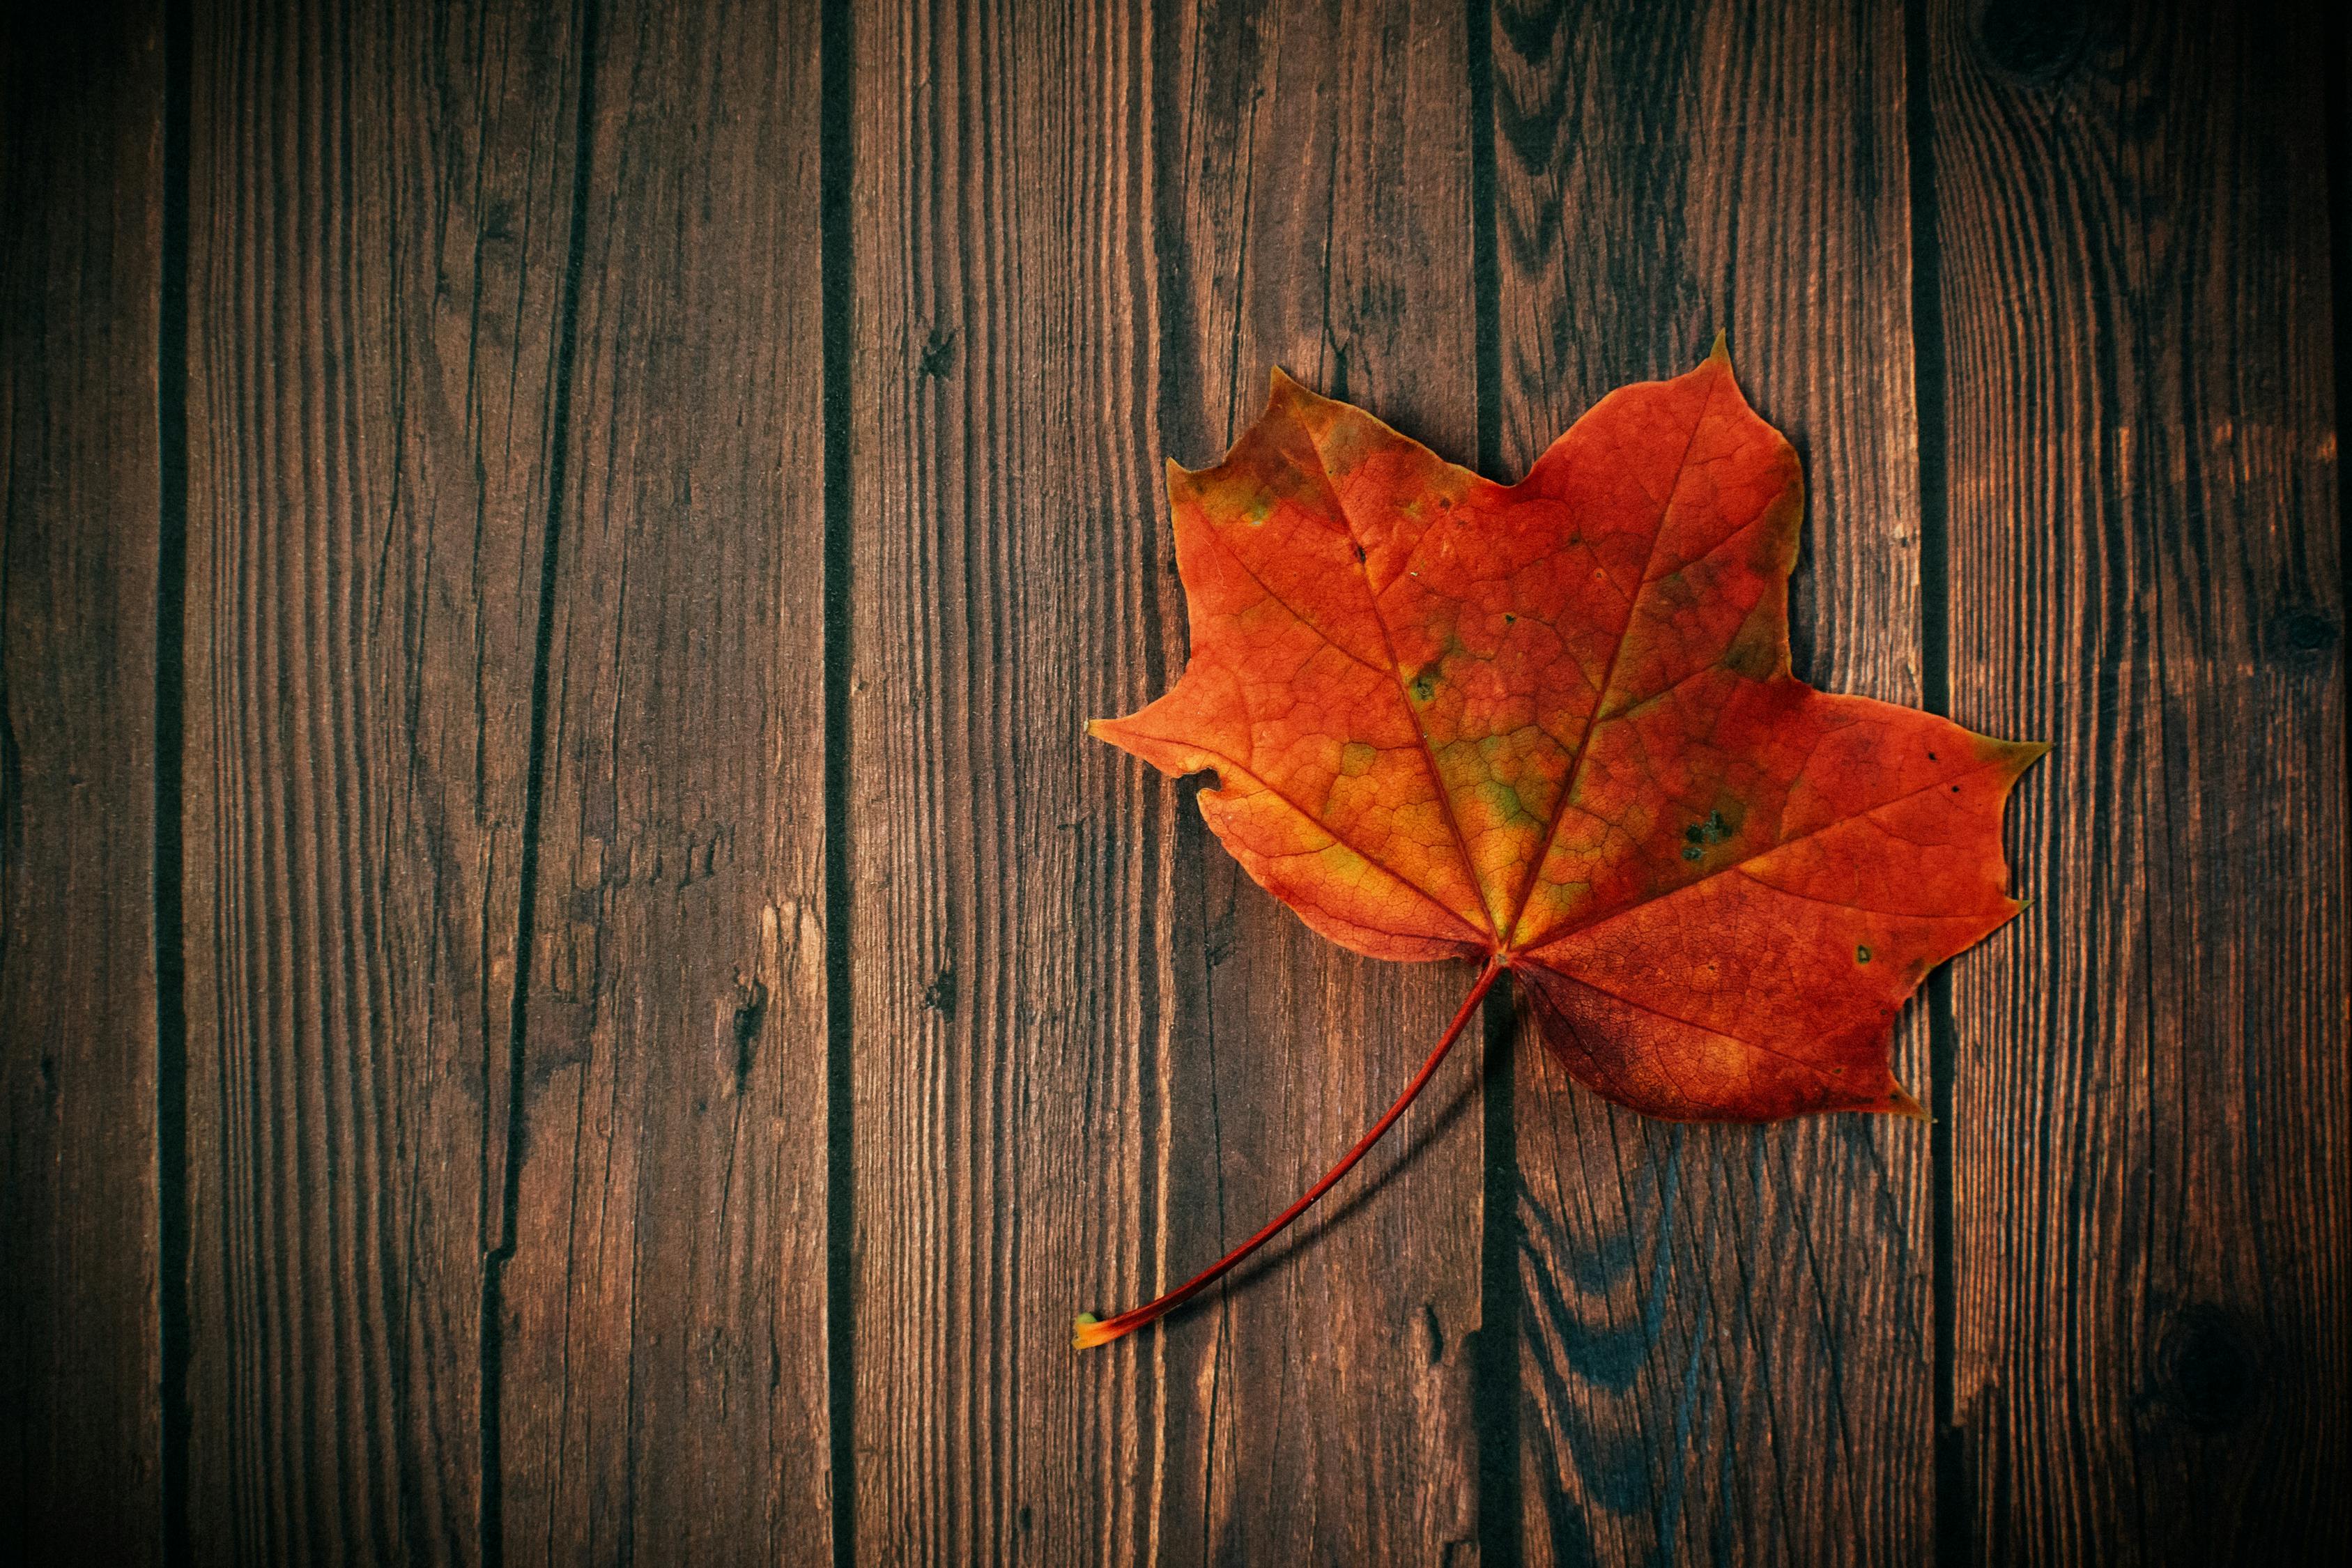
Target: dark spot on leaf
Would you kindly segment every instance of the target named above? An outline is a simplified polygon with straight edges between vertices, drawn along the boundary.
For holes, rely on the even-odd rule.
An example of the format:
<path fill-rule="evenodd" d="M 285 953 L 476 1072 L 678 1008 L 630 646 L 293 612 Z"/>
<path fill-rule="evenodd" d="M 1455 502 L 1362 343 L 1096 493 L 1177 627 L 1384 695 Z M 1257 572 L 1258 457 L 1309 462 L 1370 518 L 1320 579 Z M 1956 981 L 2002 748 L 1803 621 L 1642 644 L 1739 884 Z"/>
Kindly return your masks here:
<path fill-rule="evenodd" d="M 922 999 L 922 1005 L 928 1010 L 933 1011 L 950 1020 L 955 1016 L 959 998 L 957 975 L 953 965 L 950 963 L 940 969 L 927 988 Z"/>
<path fill-rule="evenodd" d="M 1684 859 L 1695 860 L 1700 858 L 1701 850 L 1696 847 L 1726 841 L 1732 836 L 1733 829 L 1720 810 L 1714 810 L 1704 819 L 1685 828 L 1684 837 L 1694 847 L 1684 850 Z"/>
<path fill-rule="evenodd" d="M 1433 700 L 1434 692 L 1434 684 L 1429 674 L 1425 671 L 1414 677 L 1410 689 L 1412 696 L 1417 701 L 1427 702 Z"/>
<path fill-rule="evenodd" d="M 1858 963 L 1865 964 L 1871 962 L 1873 955 L 1872 950 L 1867 945 L 1856 947 L 1856 959 Z"/>
<path fill-rule="evenodd" d="M 1360 544 L 1351 545 L 1356 561 L 1360 564 L 1367 561 L 1366 553 Z"/>
<path fill-rule="evenodd" d="M 1697 861 L 1703 857 L 1703 849 L 1695 844 L 1683 848 L 1682 858 L 1687 861 Z"/>
<path fill-rule="evenodd" d="M 1514 613 L 1507 613 L 1505 616 L 1506 624 L 1510 625 L 1516 624 L 1517 617 Z"/>
<path fill-rule="evenodd" d="M 1928 761 L 1934 762 L 1937 760 L 1937 754 L 1931 750 L 1927 754 Z"/>

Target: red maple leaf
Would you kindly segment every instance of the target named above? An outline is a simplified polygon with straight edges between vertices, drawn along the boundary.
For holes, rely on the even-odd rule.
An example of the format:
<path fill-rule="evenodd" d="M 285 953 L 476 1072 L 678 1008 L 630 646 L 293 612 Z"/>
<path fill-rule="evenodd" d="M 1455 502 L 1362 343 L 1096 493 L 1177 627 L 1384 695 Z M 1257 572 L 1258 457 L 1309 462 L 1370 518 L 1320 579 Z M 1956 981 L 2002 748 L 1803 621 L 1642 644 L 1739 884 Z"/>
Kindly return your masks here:
<path fill-rule="evenodd" d="M 1190 611 L 1191 661 L 1175 689 L 1135 714 L 1089 730 L 1173 775 L 1215 773 L 1199 805 L 1213 830 L 1253 878 L 1326 937 L 1374 958 L 1480 962 L 1473 989 L 1420 1073 L 1374 1129 L 1293 1207 L 1212 1269 L 1154 1302 L 1105 1321 L 1080 1318 L 1079 1345 L 1115 1340 L 1194 1294 L 1297 1216 L 1362 1155 L 1427 1082 L 1496 979 L 1512 973 L 1569 1074 L 1604 1097 L 1657 1118 L 1755 1121 L 1836 1110 L 1921 1113 L 1889 1071 L 1890 1021 L 1928 970 L 2013 917 L 1999 831 L 2007 794 L 2043 745 L 1994 741 L 1918 710 L 1817 690 L 1790 674 L 1786 585 L 1798 548 L 1803 483 L 1794 450 L 1746 404 L 1720 341 L 1686 375 L 1615 391 L 1554 443 L 1520 483 L 1507 488 L 1449 463 L 1354 406 L 1313 395 L 1276 371 L 1267 409 L 1213 469 L 1168 469 L 1179 563 Z"/>

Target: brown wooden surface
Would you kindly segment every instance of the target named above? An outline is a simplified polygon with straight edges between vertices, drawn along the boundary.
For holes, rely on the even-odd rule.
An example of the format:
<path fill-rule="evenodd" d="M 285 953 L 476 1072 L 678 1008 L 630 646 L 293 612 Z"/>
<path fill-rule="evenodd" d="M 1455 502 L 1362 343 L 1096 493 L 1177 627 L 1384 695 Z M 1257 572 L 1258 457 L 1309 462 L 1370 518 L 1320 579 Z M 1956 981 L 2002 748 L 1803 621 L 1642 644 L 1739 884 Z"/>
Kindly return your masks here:
<path fill-rule="evenodd" d="M 185 897 L 188 967 L 189 1456 L 184 1525 L 195 1561 L 474 1560 L 484 1503 L 483 1306 L 486 1255 L 499 1244 L 541 570 L 568 220 L 577 46 L 568 28 L 475 11 L 435 22 L 406 7 L 369 18 L 269 4 L 194 15 L 189 71 Z"/>
<path fill-rule="evenodd" d="M 1507 3 L 1493 25 L 1499 289 L 1501 472 L 1515 477 L 1582 410 L 1620 382 L 1680 374 L 1725 330 L 1748 396 L 1805 455 L 1808 576 L 1791 608 L 1798 673 L 1826 688 L 1916 705 L 1921 698 L 1920 510 L 1910 361 L 1899 353 L 1911 310 L 1903 28 L 1900 12 L 1825 5 L 1786 6 L 1769 26 L 1747 5 L 1626 6 L 1577 21 Z M 1918 1563 L 1930 1549 L 1931 1289 L 1927 1139 L 1917 1124 L 1848 1116 L 1761 1128 L 1677 1127 L 1644 1121 L 1570 1086 L 1528 1025 L 1517 1052 L 1525 1541 L 1530 1563 L 1700 1561 L 1727 1538 L 1763 1561 L 1814 1561 L 1827 1541 L 1844 1563 Z M 1896 1037 L 1897 1076 L 1927 1091 L 1926 1033 L 1915 1010 Z"/>
<path fill-rule="evenodd" d="M 1165 1454 L 1156 1430 L 1160 1382 L 1130 1358 L 1076 1358 L 1067 1345 L 1073 1295 L 1108 1267 L 1139 1280 L 1155 1241 L 1165 1155 L 1154 1147 L 1187 929 L 1172 920 L 1168 808 L 1084 738 L 1080 726 L 1144 679 L 1108 676 L 1163 650 L 1103 634 L 1172 612 L 1151 536 L 1122 522 L 1153 505 L 1149 145 L 1139 132 L 1150 31 L 1130 11 L 1080 7 L 1048 29 L 999 7 L 945 5 L 861 9 L 855 21 L 851 462 L 847 799 L 853 1217 L 849 1436 L 857 1458 L 843 1549 L 864 1562 L 1003 1562 L 1038 1550 L 1125 1562 L 1146 1552 Z"/>
<path fill-rule="evenodd" d="M 164 60 L 160 13 L 152 8 L 45 14 L 11 6 L 0 18 L 0 1562 L 53 1561 L 79 1550 L 126 1565 L 156 1560 L 163 1464 L 157 1158 L 159 1014 L 152 886 L 162 459 L 157 412 Z"/>
<path fill-rule="evenodd" d="M 569 374 L 545 645 L 543 773 L 512 1258 L 504 1268 L 500 1357 L 505 1562 L 794 1560 L 824 1550 L 829 1526 L 824 1325 L 824 984 L 821 712 L 823 493 L 819 301 L 816 26 L 811 7 L 755 4 L 597 15 L 587 40 L 593 69 L 580 122 L 579 296 L 563 327 Z M 708 145 L 677 134 L 680 121 L 727 127 Z"/>
<path fill-rule="evenodd" d="M 2295 7 L 1653 6 L 1097 0 L 1088 5 L 593 0 L 331 11 L 256 0 L 0 22 L 0 1560 L 197 1563 L 2317 1562 L 2352 1522 L 2340 401 L 2351 353 L 2344 32 Z M 2019 791 L 2010 844 L 2029 914 L 1937 978 L 1897 1026 L 1896 1065 L 1940 1121 L 1677 1130 L 1617 1112 L 1564 1081 L 1504 1006 L 1329 1208 L 1190 1310 L 1105 1352 L 1073 1353 L 1068 1322 L 1182 1279 L 1306 1185 L 1402 1085 L 1469 975 L 1358 960 L 1316 940 L 1236 870 L 1174 786 L 1081 733 L 1171 680 L 1185 654 L 1160 461 L 1210 462 L 1258 408 L 1273 364 L 1507 479 L 1610 386 L 1686 368 L 1725 328 L 1752 400 L 1799 444 L 1811 489 L 1793 633 L 1801 674 L 2058 746 Z"/>
<path fill-rule="evenodd" d="M 1312 385 L 1378 408 L 1399 427 L 1466 460 L 1475 455 L 1476 390 L 1469 125 L 1452 111 L 1465 77 L 1467 37 L 1459 6 L 1371 4 L 1212 6 L 1181 16 L 1153 53 L 1168 70 L 1154 155 L 1160 173 L 1159 447 L 1186 467 L 1212 465 L 1263 407 L 1275 364 Z M 1169 1382 L 1164 1561 L 1436 1562 L 1474 1550 L 1479 1523 L 1470 1338 L 1479 1327 L 1480 1124 L 1476 1077 L 1466 1051 L 1362 1168 L 1367 1180 L 1307 1222 L 1277 1262 L 1246 1269 L 1186 1331 L 1124 1353 L 1159 1363 Z M 1189 785 L 1180 789 L 1179 901 L 1200 910 L 1186 1013 L 1171 1040 L 1163 1137 L 1171 1221 L 1156 1278 L 1097 1285 L 1098 1311 L 1177 1284 L 1278 1213 L 1383 1112 L 1457 1006 L 1472 975 L 1466 965 L 1395 966 L 1359 958 L 1317 938 L 1251 883 L 1201 826 Z M 1113 696 L 1111 713 L 1139 707 L 1181 668 L 1181 646 L 1167 647 L 1166 676 Z M 1151 533 L 1164 574 L 1171 547 L 1164 523 Z"/>
<path fill-rule="evenodd" d="M 1949 700 L 1962 721 L 2057 742 L 2014 826 L 2041 894 L 2011 939 L 1954 970 L 1953 1172 L 1958 1508 L 1988 1558 L 2018 1563 L 2315 1560 L 2351 1527 L 2347 1224 L 2352 1187 L 2347 1100 L 2342 521 L 2326 166 L 2327 37 L 2312 18 L 2218 6 L 1956 47 L 1963 17 L 1937 14 L 1932 73 L 1952 582 Z"/>

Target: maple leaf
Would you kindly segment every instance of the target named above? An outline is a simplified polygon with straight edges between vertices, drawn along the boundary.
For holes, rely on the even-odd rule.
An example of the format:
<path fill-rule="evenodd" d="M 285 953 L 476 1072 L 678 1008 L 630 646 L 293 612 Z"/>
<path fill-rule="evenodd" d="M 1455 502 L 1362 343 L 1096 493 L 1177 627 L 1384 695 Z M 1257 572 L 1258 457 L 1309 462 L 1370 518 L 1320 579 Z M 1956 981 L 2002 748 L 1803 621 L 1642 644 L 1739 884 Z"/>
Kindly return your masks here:
<path fill-rule="evenodd" d="M 1251 876 L 1325 937 L 1378 959 L 1479 961 L 1478 980 L 1423 1068 L 1384 1118 L 1301 1200 L 1213 1268 L 1156 1301 L 1105 1321 L 1079 1319 L 1078 1344 L 1108 1343 L 1191 1297 L 1291 1221 L 1358 1161 L 1426 1084 L 1496 978 L 1515 974 L 1548 1046 L 1575 1080 L 1638 1112 L 1676 1120 L 1760 1121 L 1841 1110 L 1921 1114 L 1889 1070 L 1890 1022 L 1927 971 L 2013 917 L 1999 831 L 2007 794 L 2044 745 L 1995 741 L 1916 709 L 1819 691 L 1790 674 L 1786 585 L 1798 550 L 1803 481 L 1793 448 L 1745 402 L 1721 341 L 1690 374 L 1614 391 L 1559 437 L 1518 484 L 1504 487 L 1447 462 L 1358 408 L 1310 394 L 1276 370 L 1267 409 L 1213 469 L 1168 468 L 1180 571 L 1187 591 L 1192 657 L 1178 685 L 1138 713 L 1088 729 L 1171 774 L 1215 773 L 1198 803 L 1210 826 Z"/>

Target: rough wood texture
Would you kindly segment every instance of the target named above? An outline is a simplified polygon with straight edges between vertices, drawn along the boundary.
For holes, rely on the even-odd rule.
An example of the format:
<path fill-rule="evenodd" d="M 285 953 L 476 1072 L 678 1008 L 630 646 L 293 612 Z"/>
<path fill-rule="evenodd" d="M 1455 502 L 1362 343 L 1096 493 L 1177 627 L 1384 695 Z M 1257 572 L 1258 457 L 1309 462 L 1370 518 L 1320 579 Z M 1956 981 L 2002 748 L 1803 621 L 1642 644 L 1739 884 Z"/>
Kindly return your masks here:
<path fill-rule="evenodd" d="M 513 1259 L 505 1268 L 499 1361 L 506 1563 L 829 1563 L 825 1325 L 825 1033 L 823 839 L 824 485 L 817 167 L 818 22 L 812 5 L 615 6 L 594 17 L 583 147 L 585 195 L 545 684 L 544 770 Z"/>
<path fill-rule="evenodd" d="M 507 1137 L 506 1085 L 561 271 L 569 226 L 575 67 L 566 16 L 398 7 L 365 14 L 205 9 L 194 20 L 191 109 L 187 668 L 185 795 L 191 1348 L 188 1540 L 201 1563 L 473 1561 L 481 1500 L 481 1311 L 485 1255 L 499 1244 Z"/>
<path fill-rule="evenodd" d="M 1172 801 L 1081 730 L 1164 677 L 1177 603 L 1157 518 L 1150 64 L 1158 50 L 1147 16 L 1089 6 L 1045 25 L 997 6 L 939 4 L 861 9 L 856 19 L 855 351 L 850 802 L 855 1078 L 855 1547 L 861 1562 L 1138 1561 L 1156 1552 L 1158 1501 L 1170 1483 L 1160 1370 L 1133 1353 L 1080 1358 L 1069 1346 L 1074 1313 L 1145 1286 L 1169 1251 L 1169 1079 L 1189 972 L 1200 965 L 1199 917 L 1171 896 Z"/>
<path fill-rule="evenodd" d="M 201 4 L 0 19 L 0 1560 L 224 1563 L 2299 1563 L 2352 1531 L 2352 1161 L 2339 381 L 2352 372 L 2352 146 L 2346 31 L 2309 5 L 1590 5 L 1091 0 L 1055 12 L 998 0 L 465 0 L 455 7 Z M 1208 463 L 1259 406 L 1271 363 L 1506 478 L 1610 387 L 1687 368 L 1722 326 L 1753 402 L 1799 443 L 1811 491 L 1795 604 L 1801 673 L 2058 746 L 2015 797 L 2011 858 L 2034 905 L 1903 1017 L 1896 1065 L 1944 1121 L 1676 1130 L 1609 1110 L 1490 1013 L 1485 1076 L 1460 1059 L 1328 1208 L 1213 1295 L 1107 1352 L 1069 1349 L 1072 1313 L 1129 1305 L 1188 1275 L 1297 1194 L 1391 1100 L 1470 976 L 1359 961 L 1312 937 L 1236 870 L 1176 786 L 1081 732 L 1167 688 L 1186 652 L 1158 458 Z"/>
<path fill-rule="evenodd" d="M 1939 5 L 1930 35 L 1942 305 L 1948 363 L 1952 703 L 1964 722 L 2056 741 L 2012 826 L 2042 900 L 1954 984 L 1957 1385 L 1969 1558 L 1991 1563 L 2329 1561 L 2351 1524 L 2352 1368 L 2344 1321 L 2352 1253 L 2352 1110 L 2347 1110 L 2342 544 L 2323 110 L 2328 41 L 2315 16 L 2226 5 L 2024 20 Z"/>
<path fill-rule="evenodd" d="M 1475 1121 L 1428 1107 L 1378 1165 L 1410 1170 L 1357 1215 L 1168 1331 L 1082 1362 L 1066 1348 L 1071 1312 L 1137 1300 L 1205 1262 L 1300 1189 L 1386 1105 L 1443 1021 L 1463 977 L 1385 970 L 1328 952 L 1210 856 L 1189 803 L 1079 732 L 1086 717 L 1133 708 L 1168 679 L 1181 650 L 1157 465 L 1161 429 L 1192 462 L 1209 461 L 1255 407 L 1275 362 L 1336 390 L 1385 397 L 1391 415 L 1465 454 L 1471 439 L 1468 289 L 1466 142 L 1413 124 L 1459 71 L 1460 24 L 1451 14 L 1092 15 L 1053 40 L 992 12 L 936 7 L 859 19 L 860 360 L 856 669 L 859 1544 L 877 1559 L 948 1561 L 1045 1552 L 1055 1560 L 1431 1557 L 1473 1528 L 1460 1333 L 1475 1322 Z"/>
<path fill-rule="evenodd" d="M 1323 393 L 1359 401 L 1456 461 L 1475 458 L 1475 306 L 1464 11 L 1444 4 L 1175 7 L 1157 47 L 1160 450 L 1191 468 L 1213 464 L 1263 406 L 1276 364 Z M 1471 1338 L 1479 1328 L 1480 1101 L 1475 1052 L 1463 1050 L 1380 1150 L 1281 1245 L 1129 1352 L 1165 1371 L 1164 1559 L 1173 1562 L 1444 1562 L 1475 1551 L 1478 1527 Z M 1471 984 L 1468 965 L 1386 965 L 1337 950 L 1256 887 L 1204 830 L 1187 785 L 1180 790 L 1178 908 L 1204 944 L 1180 954 L 1185 1010 L 1169 1048 L 1163 1161 L 1169 1228 L 1142 1294 L 1180 1282 L 1251 1233 L 1308 1186 L 1394 1100 Z M 1155 487 L 1143 511 L 1121 520 L 1139 550 L 1173 566 L 1164 498 Z M 1181 642 L 1170 642 L 1163 677 L 1118 692 L 1111 711 L 1139 707 L 1181 668 Z M 1136 647 L 1136 627 L 1109 627 L 1118 645 Z M 1128 763 L 1119 787 L 1134 789 L 1143 770 Z"/>
<path fill-rule="evenodd" d="M 7 8 L 0 22 L 0 1561 L 148 1563 L 157 1559 L 161 1464 L 157 1292 L 155 938 L 151 879 L 154 821 L 160 454 L 156 415 L 163 94 L 160 19 L 152 9 Z"/>
<path fill-rule="evenodd" d="M 1909 354 L 1910 284 L 1902 16 L 1892 8 L 1624 7 L 1577 18 L 1502 0 L 1491 29 L 1503 477 L 1517 476 L 1567 424 L 1617 384 L 1685 371 L 1726 329 L 1744 391 L 1805 457 L 1809 512 L 1792 610 L 1797 672 L 1825 689 L 1915 704 L 1920 700 L 1919 507 Z M 1626 1563 L 1732 1555 L 1739 1561 L 1913 1563 L 1928 1552 L 1932 1346 L 1928 1130 L 1918 1122 L 1846 1117 L 1761 1129 L 1666 1126 L 1619 1110 L 1569 1083 L 1529 1030 L 1519 1040 L 1516 1118 L 1521 1197 L 1524 1551 L 1530 1563 Z M 1926 1095 L 1926 1033 L 1914 1008 L 1898 1032 L 1896 1071 Z"/>

